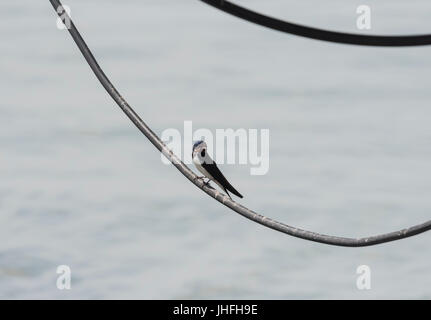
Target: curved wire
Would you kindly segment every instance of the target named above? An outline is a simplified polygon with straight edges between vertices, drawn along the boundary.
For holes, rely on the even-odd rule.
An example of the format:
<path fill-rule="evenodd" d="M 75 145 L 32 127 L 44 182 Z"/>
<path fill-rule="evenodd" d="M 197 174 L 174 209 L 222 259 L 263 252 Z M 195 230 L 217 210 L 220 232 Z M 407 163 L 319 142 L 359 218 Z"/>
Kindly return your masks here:
<path fill-rule="evenodd" d="M 304 230 L 290 226 L 259 214 L 247 208 L 232 200 L 227 196 L 210 187 L 205 185 L 172 151 L 168 149 L 161 139 L 147 126 L 115 88 L 102 70 L 88 47 L 70 18 L 65 11 L 58 0 L 50 0 L 52 5 L 64 22 L 68 18 L 69 27 L 68 29 L 73 39 L 101 84 L 126 115 L 157 149 L 165 155 L 184 176 L 210 196 L 234 211 L 247 218 L 264 226 L 292 236 L 307 240 L 336 246 L 355 247 L 369 246 L 402 239 L 422 233 L 431 229 L 431 221 L 402 230 L 380 235 L 356 239 L 326 235 Z"/>
<path fill-rule="evenodd" d="M 224 0 L 199 0 L 205 3 L 225 12 L 253 23 L 286 33 L 292 34 L 312 39 L 345 44 L 368 46 L 397 47 L 395 46 L 422 46 L 431 44 L 431 34 L 415 35 L 401 35 L 395 36 L 373 35 L 364 35 L 331 31 L 327 30 L 310 27 L 292 23 L 274 18 L 258 13 Z"/>

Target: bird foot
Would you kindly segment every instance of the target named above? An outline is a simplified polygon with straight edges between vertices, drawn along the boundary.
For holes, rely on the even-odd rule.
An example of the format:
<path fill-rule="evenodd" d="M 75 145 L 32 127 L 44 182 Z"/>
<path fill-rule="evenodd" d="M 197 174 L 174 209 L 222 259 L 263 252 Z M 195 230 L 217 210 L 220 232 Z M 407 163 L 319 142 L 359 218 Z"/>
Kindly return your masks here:
<path fill-rule="evenodd" d="M 203 181 L 207 178 L 204 176 L 199 176 L 194 179 L 198 180 L 202 180 L 205 186 L 209 186 L 209 184 L 210 180 L 208 179 L 207 181 Z"/>

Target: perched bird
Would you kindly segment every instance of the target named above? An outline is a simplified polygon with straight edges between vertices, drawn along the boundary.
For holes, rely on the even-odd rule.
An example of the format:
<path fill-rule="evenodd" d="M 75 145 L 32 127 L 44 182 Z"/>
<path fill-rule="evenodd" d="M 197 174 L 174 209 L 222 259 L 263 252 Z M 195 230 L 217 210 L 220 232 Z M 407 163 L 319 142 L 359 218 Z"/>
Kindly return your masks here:
<path fill-rule="evenodd" d="M 198 170 L 205 176 L 203 177 L 198 177 L 201 179 L 205 178 L 205 177 L 209 179 L 207 183 L 211 180 L 215 182 L 221 189 L 225 191 L 228 196 L 232 199 L 228 192 L 229 191 L 240 198 L 244 198 L 227 180 L 218 168 L 216 164 L 208 154 L 207 151 L 207 144 L 203 141 L 197 141 L 193 146 L 192 156 L 193 162 Z"/>

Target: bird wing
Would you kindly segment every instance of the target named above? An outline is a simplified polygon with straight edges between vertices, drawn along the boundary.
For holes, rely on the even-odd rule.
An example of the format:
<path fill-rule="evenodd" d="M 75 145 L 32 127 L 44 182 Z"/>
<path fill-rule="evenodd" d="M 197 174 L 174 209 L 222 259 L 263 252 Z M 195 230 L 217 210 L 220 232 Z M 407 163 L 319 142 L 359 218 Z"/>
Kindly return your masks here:
<path fill-rule="evenodd" d="M 243 196 L 229 183 L 225 177 L 221 172 L 214 161 L 212 161 L 212 163 L 203 162 L 202 165 L 203 168 L 225 189 L 225 192 L 227 190 L 231 192 L 240 198 L 243 198 Z"/>

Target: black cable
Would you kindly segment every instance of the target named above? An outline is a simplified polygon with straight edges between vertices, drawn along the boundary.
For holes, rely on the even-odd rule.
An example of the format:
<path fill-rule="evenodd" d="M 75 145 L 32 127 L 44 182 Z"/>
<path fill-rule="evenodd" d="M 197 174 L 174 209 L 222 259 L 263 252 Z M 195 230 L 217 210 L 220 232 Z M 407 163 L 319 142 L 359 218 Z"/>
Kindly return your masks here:
<path fill-rule="evenodd" d="M 218 9 L 244 20 L 269 28 L 283 32 L 312 39 L 345 44 L 368 46 L 397 47 L 406 46 L 422 46 L 431 44 L 431 34 L 415 35 L 399 35 L 395 36 L 373 35 L 364 35 L 331 31 L 301 25 L 277 19 L 258 13 L 224 0 L 199 0 Z"/>
<path fill-rule="evenodd" d="M 238 213 L 247 218 L 264 226 L 292 236 L 316 242 L 338 246 L 353 247 L 358 247 L 369 246 L 402 239 L 422 233 L 431 229 L 431 220 L 419 225 L 414 226 L 406 229 L 385 234 L 357 239 L 339 237 L 321 234 L 296 228 L 266 217 L 259 214 L 239 204 L 228 197 L 209 186 L 205 185 L 203 181 L 198 179 L 196 175 L 170 150 L 169 150 L 161 140 L 143 121 L 134 111 L 126 101 L 119 93 L 109 80 L 99 65 L 70 18 L 65 11 L 58 0 L 49 0 L 58 14 L 69 27 L 68 29 L 72 37 L 91 68 L 102 85 L 122 110 L 135 125 L 148 139 L 152 144 L 170 160 L 181 173 L 193 183 L 213 198 Z"/>

